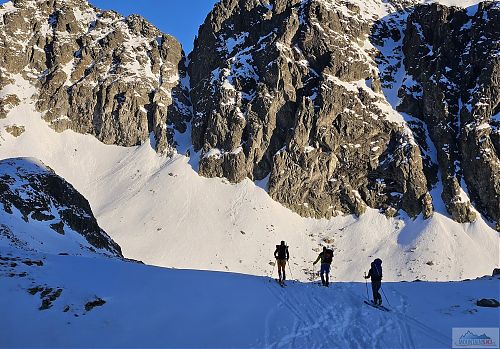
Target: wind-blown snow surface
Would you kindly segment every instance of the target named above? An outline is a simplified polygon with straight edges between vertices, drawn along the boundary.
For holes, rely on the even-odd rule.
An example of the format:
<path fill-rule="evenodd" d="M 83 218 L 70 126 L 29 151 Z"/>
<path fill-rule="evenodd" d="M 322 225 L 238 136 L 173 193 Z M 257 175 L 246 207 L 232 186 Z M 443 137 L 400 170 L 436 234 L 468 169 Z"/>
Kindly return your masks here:
<path fill-rule="evenodd" d="M 106 258 L 24 254 L 20 256 L 18 251 L 0 248 L 0 256 L 6 256 L 37 259 L 43 262 L 42 266 L 19 264 L 15 271 L 27 273 L 24 277 L 3 277 L 8 267 L 0 263 L 0 310 L 0 347 L 111 347 L 262 348 L 451 348 L 451 327 L 498 327 L 499 308 L 479 308 L 474 303 L 477 298 L 498 296 L 498 280 L 490 278 L 464 282 L 444 282 L 384 283 L 383 288 L 392 308 L 391 312 L 383 312 L 363 304 L 366 293 L 366 284 L 342 282 L 332 284 L 330 288 L 320 287 L 313 283 L 290 283 L 283 289 L 272 279 L 247 275 L 202 271 L 166 269 Z M 41 302 L 39 293 L 32 295 L 26 291 L 33 287 L 48 287 L 61 290 L 49 309 L 37 310 Z M 97 298 L 105 300 L 103 305 L 86 310 L 84 304 Z"/>
<path fill-rule="evenodd" d="M 282 239 L 290 245 L 292 278 L 307 280 L 321 244 L 333 245 L 335 254 L 332 273 L 333 280 L 360 281 L 371 260 L 376 256 L 384 260 L 385 280 L 454 280 L 489 274 L 499 261 L 499 236 L 481 217 L 473 224 L 458 224 L 442 213 L 437 212 L 432 219 L 387 218 L 372 209 L 358 219 L 352 216 L 338 217 L 328 221 L 301 218 L 271 199 L 262 188 L 247 179 L 239 184 L 229 184 L 225 180 L 201 178 L 193 169 L 196 156 L 188 157 L 177 155 L 172 158 L 159 157 L 148 143 L 131 148 L 104 145 L 89 135 L 82 135 L 69 131 L 58 133 L 49 128 L 34 109 L 29 96 L 35 91 L 19 76 L 16 83 L 5 88 L 2 93 L 16 92 L 22 101 L 20 105 L 12 109 L 6 119 L 0 120 L 0 158 L 24 156 L 38 158 L 69 182 L 88 199 L 101 227 L 121 246 L 124 256 L 160 266 L 237 272 L 256 275 L 269 275 L 274 270 L 271 264 L 274 247 Z M 16 138 L 6 132 L 4 126 L 13 124 L 26 126 L 26 131 Z"/>

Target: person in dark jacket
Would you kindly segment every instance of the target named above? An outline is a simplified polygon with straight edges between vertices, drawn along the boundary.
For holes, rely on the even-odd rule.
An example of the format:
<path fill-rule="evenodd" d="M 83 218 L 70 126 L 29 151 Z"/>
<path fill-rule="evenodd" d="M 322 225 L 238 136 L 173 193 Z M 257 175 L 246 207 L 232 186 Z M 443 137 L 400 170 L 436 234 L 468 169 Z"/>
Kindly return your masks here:
<path fill-rule="evenodd" d="M 276 249 L 274 253 L 274 257 L 276 258 L 278 267 L 279 283 L 283 284 L 286 278 L 285 270 L 286 264 L 289 259 L 289 257 L 288 246 L 285 245 L 285 241 L 281 241 L 281 245 L 276 245 Z"/>
<path fill-rule="evenodd" d="M 329 277 L 330 269 L 333 258 L 333 251 L 330 249 L 325 248 L 327 247 L 323 247 L 323 251 L 319 254 L 317 259 L 316 260 L 313 264 L 314 266 L 320 259 L 321 261 L 320 275 L 321 277 L 322 285 L 328 287 L 329 285 Z"/>
<path fill-rule="evenodd" d="M 377 305 L 382 305 L 382 298 L 379 292 L 381 287 L 382 275 L 382 263 L 381 259 L 377 258 L 371 263 L 371 267 L 367 275 L 365 275 L 365 279 L 371 278 L 371 282 L 373 295 L 373 303 Z"/>

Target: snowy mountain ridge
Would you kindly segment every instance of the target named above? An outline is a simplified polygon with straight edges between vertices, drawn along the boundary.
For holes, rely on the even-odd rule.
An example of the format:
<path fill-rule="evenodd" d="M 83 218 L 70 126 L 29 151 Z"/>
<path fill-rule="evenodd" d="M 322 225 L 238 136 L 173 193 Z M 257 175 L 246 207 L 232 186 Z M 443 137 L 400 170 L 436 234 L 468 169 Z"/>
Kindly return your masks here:
<path fill-rule="evenodd" d="M 374 28 L 373 45 L 364 33 L 370 26 L 360 20 L 359 26 L 345 25 L 364 37 L 357 45 L 352 45 L 352 38 L 324 35 L 317 25 L 326 27 L 310 8 L 311 25 L 308 30 L 315 30 L 322 45 L 338 43 L 345 58 L 351 55 L 365 68 L 361 69 L 344 58 L 325 70 L 322 78 L 313 64 L 323 64 L 306 53 L 318 46 L 285 46 L 272 36 L 280 35 L 287 40 L 289 33 L 270 19 L 264 27 L 266 35 L 253 38 L 248 33 L 227 41 L 221 46 L 219 40 L 207 39 L 204 44 L 226 49 L 212 51 L 229 62 L 229 68 L 217 67 L 220 74 L 203 93 L 222 94 L 215 107 L 233 113 L 240 120 L 239 112 L 255 104 L 256 130 L 279 152 L 261 152 L 258 137 L 252 139 L 255 156 L 270 160 L 270 155 L 279 158 L 272 175 L 265 176 L 270 164 L 262 160 L 254 170 L 254 182 L 244 179 L 241 183 L 228 185 L 227 180 L 200 178 L 195 172 L 207 174 L 206 169 L 217 168 L 221 158 L 229 161 L 223 170 L 230 174 L 234 164 L 230 157 L 246 157 L 246 149 L 233 149 L 224 156 L 207 156 L 192 149 L 198 144 L 196 118 L 193 124 L 193 140 L 189 135 L 191 124 L 187 124 L 185 133 L 174 131 L 179 154 L 170 157 L 153 152 L 159 140 L 153 134 L 140 147 L 103 146 L 89 135 L 81 135 L 55 128 L 52 132 L 42 117 L 47 113 L 39 110 L 40 94 L 44 87 L 33 83 L 32 77 L 24 72 L 1 75 L 8 78 L 0 94 L 5 103 L 7 117 L 0 120 L 2 135 L 1 158 L 33 157 L 42 161 L 74 185 L 88 200 L 100 224 L 122 248 L 125 256 L 157 265 L 201 269 L 226 270 L 261 275 L 269 275 L 272 261 L 272 248 L 277 240 L 286 240 L 292 247 L 296 268 L 295 277 L 304 281 L 311 275 L 310 261 L 322 244 L 333 245 L 338 258 L 334 275 L 339 280 L 357 280 L 368 259 L 376 253 L 391 265 L 386 277 L 393 280 L 412 279 L 450 280 L 486 274 L 496 265 L 498 236 L 479 213 L 473 223 L 454 223 L 441 196 L 442 185 L 439 180 L 428 189 L 425 184 L 440 158 L 421 121 L 396 111 L 398 85 L 412 86 L 402 70 L 403 48 L 402 28 L 398 29 L 400 35 L 395 41 L 389 36 L 409 14 L 399 14 Z M 259 108 L 260 94 L 254 94 L 252 85 L 264 90 L 243 67 L 250 53 L 263 56 L 253 63 L 266 64 L 277 59 L 291 69 L 291 74 L 309 79 L 304 88 L 304 108 L 294 127 L 296 134 L 287 147 L 276 143 L 272 120 L 258 120 L 281 99 L 274 97 L 268 107 L 269 98 L 263 93 L 263 103 Z M 106 42 L 126 31 L 126 38 L 144 32 L 159 33 L 146 23 L 143 30 L 134 26 L 138 19 L 124 19 L 115 13 L 102 13 L 84 4 L 66 13 L 74 13 L 81 6 L 99 20 L 84 37 L 92 38 L 99 31 L 105 30 L 108 17 L 113 18 L 113 31 L 107 32 Z M 331 109 L 341 113 L 332 129 L 336 134 L 320 141 L 321 146 L 306 141 L 303 137 L 319 127 L 310 125 L 318 109 L 325 115 Z M 334 201 L 338 196 L 341 209 L 361 216 L 340 215 L 333 219 L 303 219 L 267 197 L 266 192 L 307 217 L 314 210 L 339 214 Z M 433 207 L 422 215 L 408 217 L 403 209 L 397 217 L 390 217 L 398 206 L 416 214 L 421 206 L 410 196 L 427 191 L 432 198 L 424 207 Z M 288 2 L 278 1 L 262 6 L 263 16 L 273 11 L 285 11 L 281 16 L 284 24 L 289 21 Z M 200 78 L 193 69 L 197 53 L 191 54 L 190 77 L 192 82 L 191 99 L 198 101 L 195 84 Z M 18 2 L 4 4 L 3 13 L 31 11 L 28 1 L 19 3 L 21 10 L 13 11 Z M 209 242 L 195 258 L 184 255 L 183 251 L 199 244 L 200 240 Z M 278 114 L 280 122 L 289 123 L 294 109 L 289 102 Z M 272 86 L 280 81 L 287 70 L 266 69 Z M 129 58 L 124 57 L 124 62 L 117 62 L 117 77 L 129 74 L 122 66 Z M 381 159 L 370 157 L 364 165 L 364 148 L 371 153 L 384 154 Z M 385 163 L 385 170 L 366 177 L 366 171 Z M 206 54 L 203 65 L 209 67 L 220 59 Z M 381 80 L 378 90 L 376 80 L 364 80 L 364 74 L 376 74 Z M 234 6 L 239 2 L 227 1 L 219 4 L 213 14 L 229 5 Z M 356 190 L 353 185 L 365 185 L 367 180 L 375 182 L 367 190 Z M 378 116 L 382 109 L 384 117 L 393 116 L 403 128 Z M 451 258 L 453 251 L 464 251 L 465 256 L 458 261 Z M 458 192 L 466 208 L 470 206 L 466 191 Z M 371 145 L 365 136 L 373 130 L 377 143 Z M 415 168 L 409 165 L 407 150 L 413 160 L 423 165 Z M 333 105 L 321 107 L 321 103 L 344 96 Z M 237 73 L 228 84 L 225 68 Z M 298 159 L 310 167 L 305 170 L 294 166 Z M 319 185 L 340 190 L 323 194 Z M 232 131 L 226 135 L 238 142 L 240 133 Z M 337 140 L 345 132 L 347 138 L 355 136 L 357 141 Z M 47 11 L 60 3 L 51 3 L 37 11 Z M 292 89 L 286 89 L 284 100 L 296 94 Z M 297 10 L 316 2 L 299 2 Z M 54 56 L 54 72 L 59 70 L 58 56 Z M 347 171 L 347 176 L 334 176 L 336 170 Z M 95 75 L 88 75 L 81 83 L 90 83 Z M 294 13 L 295 25 L 301 26 L 299 16 Z M 365 257 L 354 260 L 353 250 Z M 206 26 L 200 29 L 199 43 L 203 37 Z M 47 37 L 60 36 L 60 28 Z M 137 49 L 136 55 L 147 49 L 147 45 Z M 279 177 L 281 173 L 291 176 L 285 181 Z M 379 57 L 368 53 L 375 50 L 381 51 Z M 382 203 L 384 214 L 374 207 Z M 95 87 L 107 88 L 105 80 Z M 222 136 L 216 126 L 213 136 Z M 4 23 L 9 23 L 9 16 L 2 15 Z M 319 150 L 325 146 L 331 147 L 332 151 Z M 331 10 L 331 15 L 341 18 L 337 12 Z M 293 183 L 291 193 L 285 187 Z M 277 182 L 284 190 L 271 185 Z M 14 125 L 18 133 L 11 134 Z M 2 65 L 3 72 L 10 67 Z"/>
<path fill-rule="evenodd" d="M 101 11 L 80 0 L 15 0 L 0 7 L 0 329 L 0 347 L 102 347 L 409 348 L 450 347 L 453 327 L 498 327 L 498 308 L 478 307 L 478 299 L 498 297 L 498 276 L 488 277 L 499 262 L 498 211 L 498 82 L 498 3 L 439 0 L 467 7 L 462 9 L 411 1 L 220 0 L 201 28 L 193 51 L 187 60 L 178 42 L 137 16 L 123 17 L 113 11 Z M 363 276 L 374 257 L 384 260 L 383 301 L 391 312 L 378 311 L 362 302 L 373 297 Z M 330 288 L 318 287 L 318 266 L 311 265 L 324 245 L 334 250 Z M 285 239 L 290 252 L 285 289 L 276 284 L 275 245 Z M 122 255 L 148 264 L 126 260 Z"/>
<path fill-rule="evenodd" d="M 184 131 L 191 115 L 185 66 L 185 58 L 180 44 L 172 36 L 164 34 L 140 16 L 130 16 L 126 18 L 113 11 L 102 11 L 92 6 L 86 1 L 53 1 L 9 1 L 0 7 L 1 76 L 0 88 L 7 87 L 19 73 L 37 88 L 37 109 L 43 112 L 43 118 L 57 131 L 69 129 L 82 133 L 92 134 L 105 143 L 126 146 L 137 145 L 148 139 L 151 132 L 155 134 L 155 148 L 160 152 L 172 153 L 174 128 Z"/>
<path fill-rule="evenodd" d="M 499 148 L 496 104 L 498 98 L 494 82 L 497 60 L 487 60 L 498 51 L 492 39 L 499 28 L 486 29 L 481 18 L 499 12 L 494 2 L 454 2 L 460 6 L 469 6 L 467 10 L 453 10 L 458 16 L 450 21 L 465 21 L 457 40 L 482 44 L 483 56 L 474 71 L 488 67 L 489 75 L 477 82 L 478 88 L 467 95 L 459 96 L 449 87 L 460 86 L 461 90 L 473 88 L 475 73 L 469 75 L 465 83 L 449 77 L 448 68 L 458 76 L 466 63 L 449 68 L 446 62 L 434 73 L 432 61 L 420 70 L 410 63 L 424 61 L 429 52 L 409 49 L 417 40 L 406 22 L 410 15 L 412 26 L 422 29 L 418 17 L 447 8 L 410 1 L 267 1 L 252 3 L 225 1 L 218 3 L 200 30 L 198 42 L 190 56 L 188 69 L 182 49 L 175 39 L 162 33 L 139 16 L 122 17 L 113 11 L 101 11 L 84 2 L 73 4 L 69 0 L 61 2 L 14 1 L 4 4 L 1 11 L 3 44 L 0 84 L 2 88 L 2 115 L 19 102 L 16 93 L 6 93 L 19 74 L 36 87 L 36 105 L 45 120 L 58 132 L 68 129 L 92 134 L 105 143 L 129 146 L 149 141 L 152 133 L 152 145 L 158 152 L 172 155 L 176 146 L 183 153 L 201 150 L 198 172 L 207 177 L 224 177 L 235 183 L 247 178 L 267 182 L 266 187 L 271 197 L 302 216 L 320 218 L 352 213 L 360 216 L 368 207 L 378 209 L 390 216 L 404 212 L 412 217 L 422 214 L 426 219 L 443 207 L 457 222 L 472 222 L 477 218 L 476 209 L 493 222 L 498 222 L 500 207 L 498 155 L 490 150 Z M 425 49 L 436 43 L 423 35 L 417 46 Z M 249 16 L 253 30 L 250 35 L 248 25 L 238 16 Z M 481 33 L 490 31 L 492 38 L 480 41 Z M 444 108 L 436 108 L 435 102 L 444 98 Z M 478 50 L 469 58 L 477 62 Z M 478 107 L 486 101 L 487 108 Z"/>

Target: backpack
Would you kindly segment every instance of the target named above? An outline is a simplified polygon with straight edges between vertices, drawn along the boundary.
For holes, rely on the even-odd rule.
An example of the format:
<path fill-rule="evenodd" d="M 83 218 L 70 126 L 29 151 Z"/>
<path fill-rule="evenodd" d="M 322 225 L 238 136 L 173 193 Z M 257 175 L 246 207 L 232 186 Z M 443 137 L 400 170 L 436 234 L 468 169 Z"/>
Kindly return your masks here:
<path fill-rule="evenodd" d="M 278 252 L 278 259 L 286 259 L 288 246 L 284 245 L 276 245 L 276 248 Z"/>
<path fill-rule="evenodd" d="M 323 254 L 322 263 L 331 264 L 333 259 L 333 251 L 330 249 L 326 249 Z"/>
<path fill-rule="evenodd" d="M 371 274 L 374 278 L 379 279 L 383 278 L 382 277 L 382 270 L 381 261 L 380 259 L 376 259 L 373 263 L 372 261 L 371 270 Z"/>

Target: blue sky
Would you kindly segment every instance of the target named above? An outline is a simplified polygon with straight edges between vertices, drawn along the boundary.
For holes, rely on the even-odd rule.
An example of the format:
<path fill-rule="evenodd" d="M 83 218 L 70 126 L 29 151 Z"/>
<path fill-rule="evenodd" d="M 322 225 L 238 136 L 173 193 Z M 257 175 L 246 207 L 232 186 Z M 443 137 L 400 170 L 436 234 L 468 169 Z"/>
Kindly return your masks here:
<path fill-rule="evenodd" d="M 107 10 L 109 9 L 114 10 L 125 16 L 132 14 L 140 14 L 157 27 L 163 32 L 174 35 L 181 43 L 187 55 L 192 49 L 194 37 L 197 35 L 198 29 L 203 22 L 206 16 L 218 0 L 120 0 L 90 0 L 89 2 L 101 9 Z"/>
<path fill-rule="evenodd" d="M 177 38 L 181 43 L 187 55 L 192 50 L 194 38 L 197 34 L 199 26 L 202 24 L 206 16 L 213 7 L 217 0 L 90 0 L 89 2 L 100 9 L 109 10 L 114 10 L 123 15 L 127 16 L 131 14 L 140 14 L 157 27 L 163 32 L 170 34 Z M 6 0 L 0 0 L 0 4 L 6 3 Z"/>

